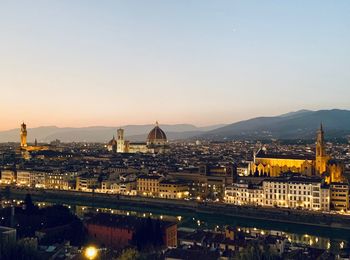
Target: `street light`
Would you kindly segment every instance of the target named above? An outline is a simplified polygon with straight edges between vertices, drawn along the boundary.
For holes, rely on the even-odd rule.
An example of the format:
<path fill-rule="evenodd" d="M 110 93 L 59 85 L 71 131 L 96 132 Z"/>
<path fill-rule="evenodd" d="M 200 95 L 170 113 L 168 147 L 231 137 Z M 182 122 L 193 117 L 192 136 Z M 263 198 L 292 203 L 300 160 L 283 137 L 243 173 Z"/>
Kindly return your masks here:
<path fill-rule="evenodd" d="M 84 253 L 86 258 L 90 260 L 92 260 L 96 258 L 98 252 L 96 248 L 94 246 L 90 246 L 85 249 L 85 253 Z"/>

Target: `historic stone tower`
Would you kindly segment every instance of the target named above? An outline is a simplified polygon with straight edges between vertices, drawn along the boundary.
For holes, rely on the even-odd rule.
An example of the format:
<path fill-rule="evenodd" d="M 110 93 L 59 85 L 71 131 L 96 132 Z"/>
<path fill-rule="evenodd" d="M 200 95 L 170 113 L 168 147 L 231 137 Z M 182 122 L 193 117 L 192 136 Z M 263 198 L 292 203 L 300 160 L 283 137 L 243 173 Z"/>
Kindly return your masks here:
<path fill-rule="evenodd" d="M 21 141 L 21 145 L 20 143 L 21 148 L 27 147 L 27 133 L 26 124 L 23 122 L 21 125 L 21 131 L 20 135 Z"/>
<path fill-rule="evenodd" d="M 124 133 L 124 129 L 119 128 L 117 131 L 117 152 L 119 153 L 123 153 L 125 150 L 125 146 Z"/>
<path fill-rule="evenodd" d="M 327 168 L 327 163 L 329 159 L 325 151 L 324 138 L 324 133 L 322 123 L 320 127 L 321 128 L 317 131 L 316 148 L 316 159 L 315 163 L 316 173 L 318 174 L 322 174 L 326 172 Z"/>

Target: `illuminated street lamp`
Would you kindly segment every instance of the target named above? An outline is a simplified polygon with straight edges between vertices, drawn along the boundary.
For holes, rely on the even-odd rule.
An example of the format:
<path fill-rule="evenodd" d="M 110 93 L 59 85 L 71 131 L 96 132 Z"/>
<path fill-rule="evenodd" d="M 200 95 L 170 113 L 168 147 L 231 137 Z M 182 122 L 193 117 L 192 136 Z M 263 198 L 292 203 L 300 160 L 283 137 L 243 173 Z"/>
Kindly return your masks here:
<path fill-rule="evenodd" d="M 84 254 L 87 259 L 92 260 L 96 258 L 98 252 L 96 248 L 94 246 L 90 246 L 86 248 Z"/>

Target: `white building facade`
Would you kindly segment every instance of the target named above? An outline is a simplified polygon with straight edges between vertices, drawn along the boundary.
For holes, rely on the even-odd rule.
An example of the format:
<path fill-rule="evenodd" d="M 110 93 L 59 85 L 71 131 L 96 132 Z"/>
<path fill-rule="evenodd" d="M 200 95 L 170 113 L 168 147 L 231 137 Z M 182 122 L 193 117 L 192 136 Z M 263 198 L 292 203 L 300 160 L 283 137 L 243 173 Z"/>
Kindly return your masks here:
<path fill-rule="evenodd" d="M 264 180 L 260 185 L 254 186 L 242 183 L 236 183 L 231 186 L 225 188 L 225 202 L 237 205 L 250 205 L 272 207 L 285 207 L 295 209 L 301 209 L 325 211 L 330 211 L 330 192 L 329 188 L 324 186 L 321 180 L 310 179 L 299 177 L 292 177 L 290 178 L 273 178 Z"/>

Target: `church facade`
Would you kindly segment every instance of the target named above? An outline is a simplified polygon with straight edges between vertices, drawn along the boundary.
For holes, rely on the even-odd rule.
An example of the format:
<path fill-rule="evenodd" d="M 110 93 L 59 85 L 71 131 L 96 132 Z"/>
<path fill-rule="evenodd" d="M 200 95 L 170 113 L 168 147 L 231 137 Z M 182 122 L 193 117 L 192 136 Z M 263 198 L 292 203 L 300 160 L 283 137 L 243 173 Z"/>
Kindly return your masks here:
<path fill-rule="evenodd" d="M 320 128 L 317 132 L 316 143 L 316 152 L 314 157 L 308 156 L 290 156 L 275 154 L 268 154 L 264 149 L 260 149 L 257 153 L 254 154 L 254 159 L 250 166 L 252 173 L 261 176 L 266 176 L 275 177 L 279 176 L 283 173 L 290 172 L 308 176 L 320 176 L 324 177 L 327 183 L 334 182 L 339 182 L 343 181 L 343 165 L 333 160 L 326 153 L 325 149 L 324 134 L 322 123 Z"/>
<path fill-rule="evenodd" d="M 165 133 L 159 126 L 158 122 L 156 122 L 156 126 L 149 132 L 146 142 L 132 142 L 124 139 L 124 129 L 121 128 L 117 130 L 117 139 L 113 135 L 113 139 L 108 143 L 107 147 L 108 151 L 119 153 L 152 153 L 154 154 L 167 152 L 169 150 L 168 141 Z"/>

